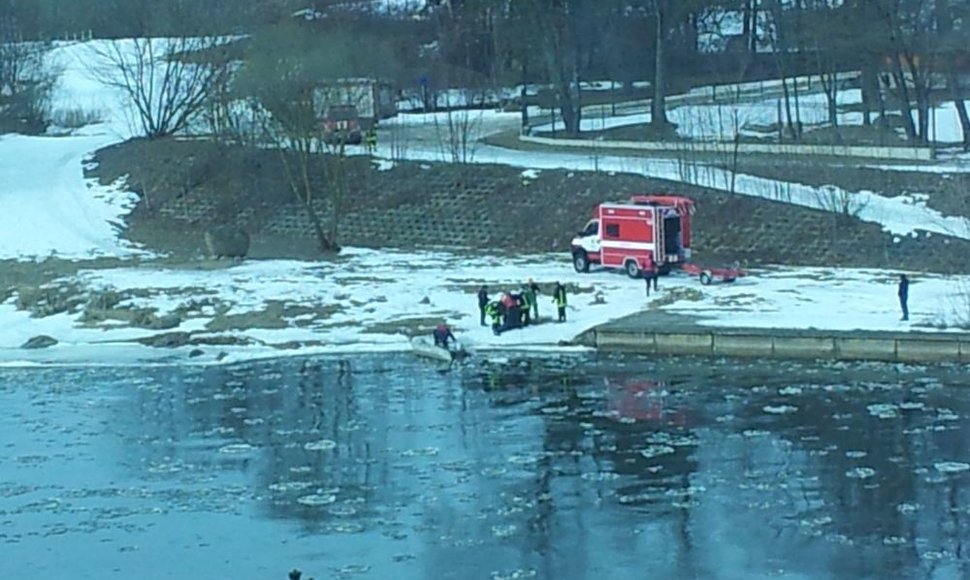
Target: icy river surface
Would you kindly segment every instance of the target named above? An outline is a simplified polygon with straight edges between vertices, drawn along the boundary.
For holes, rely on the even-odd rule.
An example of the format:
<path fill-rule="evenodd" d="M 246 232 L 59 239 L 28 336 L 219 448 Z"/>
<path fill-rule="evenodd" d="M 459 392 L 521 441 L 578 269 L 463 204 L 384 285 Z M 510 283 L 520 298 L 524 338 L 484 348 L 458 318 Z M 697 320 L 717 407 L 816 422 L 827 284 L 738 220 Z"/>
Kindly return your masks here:
<path fill-rule="evenodd" d="M 400 355 L 262 361 L 222 367 L 76 368 L 0 369 L 0 578 L 284 580 L 295 567 L 308 579 L 525 579 L 970 578 L 970 394 L 961 370 L 872 365 L 827 365 L 568 355 L 478 358 L 451 369 Z"/>

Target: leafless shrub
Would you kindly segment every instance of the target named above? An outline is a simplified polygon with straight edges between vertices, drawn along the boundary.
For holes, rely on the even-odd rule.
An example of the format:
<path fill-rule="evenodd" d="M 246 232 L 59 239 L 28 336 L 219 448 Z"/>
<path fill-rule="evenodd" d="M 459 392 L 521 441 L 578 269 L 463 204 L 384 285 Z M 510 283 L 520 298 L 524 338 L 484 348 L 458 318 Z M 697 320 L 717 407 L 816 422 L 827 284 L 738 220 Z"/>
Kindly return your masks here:
<path fill-rule="evenodd" d="M 101 123 L 105 120 L 105 115 L 103 111 L 78 107 L 55 109 L 52 114 L 52 120 L 53 124 L 59 127 L 69 129 L 78 129 L 89 125 Z"/>
<path fill-rule="evenodd" d="M 856 218 L 868 206 L 869 200 L 857 193 L 832 186 L 826 185 L 818 188 L 814 191 L 815 199 L 819 208 L 823 210 L 844 218 Z"/>
<path fill-rule="evenodd" d="M 465 164 L 473 162 L 477 142 L 476 137 L 482 121 L 480 112 L 470 110 L 466 108 L 456 109 L 449 108 L 443 115 L 435 115 L 434 120 L 437 135 L 442 147 L 445 160 L 455 163 Z"/>

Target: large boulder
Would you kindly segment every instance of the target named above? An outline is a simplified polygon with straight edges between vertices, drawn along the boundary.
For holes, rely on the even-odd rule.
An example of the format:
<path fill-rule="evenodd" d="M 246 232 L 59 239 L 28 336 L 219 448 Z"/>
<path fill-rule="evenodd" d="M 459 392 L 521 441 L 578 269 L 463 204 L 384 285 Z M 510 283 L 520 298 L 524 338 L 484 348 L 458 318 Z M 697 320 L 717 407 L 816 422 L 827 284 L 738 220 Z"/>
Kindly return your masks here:
<path fill-rule="evenodd" d="M 250 236 L 243 230 L 234 226 L 217 226 L 207 230 L 204 235 L 206 246 L 210 255 L 216 258 L 244 258 L 248 253 L 250 242 Z"/>
<path fill-rule="evenodd" d="M 58 341 L 52 337 L 45 335 L 37 335 L 26 341 L 21 347 L 25 349 L 41 349 L 50 347 L 58 344 Z"/>

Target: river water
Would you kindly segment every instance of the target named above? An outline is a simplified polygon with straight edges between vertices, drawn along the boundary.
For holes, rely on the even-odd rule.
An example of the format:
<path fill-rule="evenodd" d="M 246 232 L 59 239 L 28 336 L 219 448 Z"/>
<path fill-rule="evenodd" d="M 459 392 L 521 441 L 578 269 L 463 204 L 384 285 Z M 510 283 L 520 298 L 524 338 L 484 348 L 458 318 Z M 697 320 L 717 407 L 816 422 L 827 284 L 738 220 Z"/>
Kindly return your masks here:
<path fill-rule="evenodd" d="M 0 370 L 0 578 L 89 579 L 284 579 L 292 568 L 304 570 L 304 578 L 390 579 L 775 578 L 969 578 L 970 525 L 970 394 L 961 369 L 872 365 L 800 364 L 582 355 L 479 359 L 451 369 L 402 355 L 262 361 L 224 367 L 80 368 Z"/>

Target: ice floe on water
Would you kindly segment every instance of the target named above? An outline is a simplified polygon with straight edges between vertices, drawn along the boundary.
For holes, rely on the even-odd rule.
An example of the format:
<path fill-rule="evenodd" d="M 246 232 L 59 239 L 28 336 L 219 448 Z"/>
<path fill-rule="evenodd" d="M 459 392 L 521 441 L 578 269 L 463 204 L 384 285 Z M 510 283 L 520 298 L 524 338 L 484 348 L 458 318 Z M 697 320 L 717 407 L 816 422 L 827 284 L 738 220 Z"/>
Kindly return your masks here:
<path fill-rule="evenodd" d="M 898 407 L 896 405 L 884 403 L 868 404 L 867 409 L 870 415 L 882 419 L 890 419 L 898 417 L 897 411 Z"/>
<path fill-rule="evenodd" d="M 899 503 L 896 508 L 899 513 L 906 514 L 911 514 L 916 512 L 920 510 L 921 506 L 919 504 L 907 503 Z"/>
<path fill-rule="evenodd" d="M 311 494 L 297 498 L 297 503 L 305 506 L 309 506 L 313 507 L 330 505 L 336 502 L 337 498 L 336 494 L 318 493 L 316 494 Z"/>
<path fill-rule="evenodd" d="M 777 405 L 773 406 L 769 405 L 762 408 L 763 412 L 770 414 L 777 414 L 777 415 L 794 413 L 798 411 L 798 407 L 790 405 Z"/>
<path fill-rule="evenodd" d="M 876 470 L 872 468 L 868 467 L 857 467 L 846 471 L 845 475 L 850 478 L 857 479 L 867 479 L 872 477 L 876 474 Z"/>
<path fill-rule="evenodd" d="M 335 441 L 327 439 L 323 439 L 321 440 L 315 441 L 304 444 L 304 449 L 308 451 L 326 451 L 335 449 L 337 447 L 337 443 Z"/>
<path fill-rule="evenodd" d="M 646 458 L 652 458 L 675 453 L 674 447 L 668 445 L 658 444 L 654 444 L 639 451 L 641 455 Z"/>
<path fill-rule="evenodd" d="M 257 450 L 257 447 L 246 443 L 238 443 L 234 444 L 228 444 L 221 447 L 217 452 L 224 454 L 244 454 L 253 452 Z"/>
<path fill-rule="evenodd" d="M 964 462 L 948 461 L 941 462 L 934 463 L 934 468 L 941 473 L 957 473 L 970 470 L 970 464 Z"/>
<path fill-rule="evenodd" d="M 492 571 L 490 575 L 490 580 L 523 580 L 532 578 L 536 578 L 538 575 L 537 570 L 526 568 L 509 571 Z"/>

